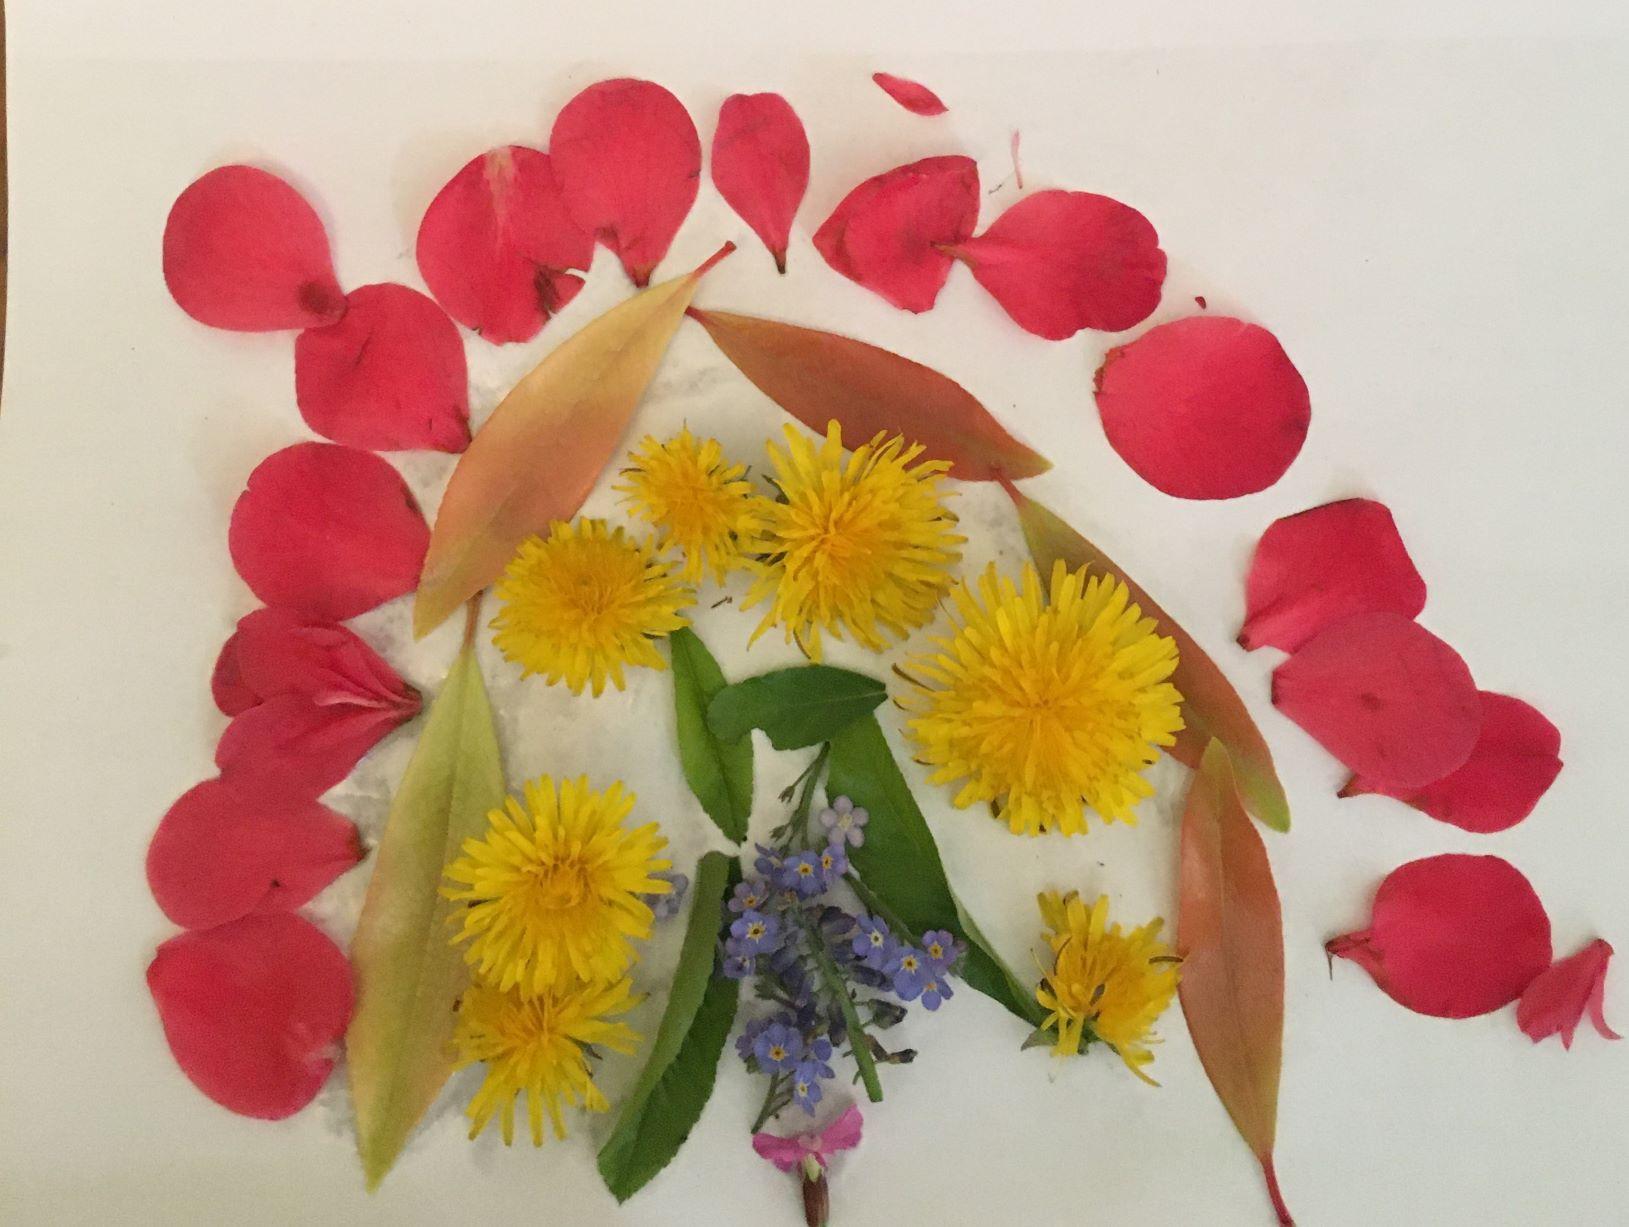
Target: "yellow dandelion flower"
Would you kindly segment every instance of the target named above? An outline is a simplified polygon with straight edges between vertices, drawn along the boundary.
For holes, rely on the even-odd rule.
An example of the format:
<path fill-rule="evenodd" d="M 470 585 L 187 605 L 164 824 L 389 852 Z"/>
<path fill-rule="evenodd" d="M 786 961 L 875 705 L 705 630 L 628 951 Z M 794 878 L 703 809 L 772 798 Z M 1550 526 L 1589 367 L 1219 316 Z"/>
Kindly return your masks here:
<path fill-rule="evenodd" d="M 675 545 L 685 557 L 681 576 L 687 583 L 699 583 L 707 570 L 721 583 L 730 570 L 744 565 L 746 554 L 755 550 L 762 526 L 756 499 L 742 465 L 730 465 L 716 439 L 696 440 L 687 429 L 663 443 L 648 435 L 623 471 L 624 482 L 616 487 L 637 516 L 657 527 L 665 543 Z"/>
<path fill-rule="evenodd" d="M 469 942 L 465 957 L 482 979 L 500 990 L 515 988 L 532 997 L 563 988 L 575 979 L 604 983 L 622 976 L 635 959 L 632 940 L 649 938 L 653 911 L 641 896 L 668 893 L 672 885 L 654 875 L 672 865 L 658 854 L 667 845 L 654 822 L 630 831 L 621 825 L 636 800 L 619 782 L 602 792 L 591 791 L 585 778 L 556 782 L 546 776 L 525 786 L 525 804 L 513 797 L 489 815 L 489 829 L 483 838 L 465 840 L 460 857 L 445 869 L 444 897 L 469 905 L 459 913 L 463 924 L 454 942 Z"/>
<path fill-rule="evenodd" d="M 1054 960 L 1037 990 L 1037 1001 L 1050 1012 L 1042 1028 L 1058 1030 L 1054 1051 L 1061 1056 L 1079 1053 L 1085 1031 L 1108 1044 L 1136 1076 L 1154 1085 L 1144 1068 L 1154 1060 L 1148 1045 L 1158 1042 L 1150 1030 L 1177 990 L 1180 960 L 1158 938 L 1164 922 L 1158 918 L 1127 934 L 1108 922 L 1108 898 L 1101 896 L 1088 909 L 1075 891 L 1061 898 L 1055 891 L 1039 895 L 1040 911 L 1051 932 L 1045 936 Z"/>
<path fill-rule="evenodd" d="M 626 978 L 607 984 L 574 983 L 532 999 L 477 983 L 465 992 L 459 1007 L 454 1034 L 458 1068 L 485 1062 L 487 1075 L 466 1109 L 472 1140 L 498 1115 L 505 1145 L 513 1143 L 516 1100 L 525 1093 L 532 1144 L 542 1146 L 545 1109 L 557 1139 L 566 1138 L 562 1102 L 596 1112 L 608 1111 L 608 1101 L 593 1081 L 587 1048 L 591 1045 L 626 1054 L 632 1052 L 641 1038 L 625 1024 L 606 1020 L 637 1004 Z"/>
<path fill-rule="evenodd" d="M 495 589 L 502 607 L 493 621 L 495 643 L 506 658 L 521 665 L 525 674 L 543 674 L 550 685 L 563 680 L 574 694 L 591 684 L 593 695 L 601 694 L 608 679 L 621 691 L 625 684 L 623 665 L 664 669 L 666 664 L 651 642 L 687 624 L 680 612 L 694 601 L 694 594 L 672 575 L 672 566 L 657 559 L 650 545 L 629 539 L 620 527 L 612 529 L 599 519 L 583 519 L 574 524 L 555 522 L 547 539 L 533 537 L 523 542 Z"/>
<path fill-rule="evenodd" d="M 951 636 L 936 639 L 936 649 L 907 665 L 916 686 L 899 700 L 909 714 L 907 729 L 937 783 L 963 781 L 953 801 L 959 808 L 984 800 L 1017 833 L 1034 834 L 1055 828 L 1072 835 L 1086 831 L 1085 804 L 1107 820 L 1134 821 L 1133 807 L 1153 790 L 1141 774 L 1183 727 L 1180 694 L 1167 680 L 1177 666 L 1177 646 L 1129 601 L 1128 589 L 1114 577 L 1073 573 L 1059 560 L 1046 590 L 1034 566 L 1026 564 L 1019 585 L 988 568 L 975 587 L 959 583 L 954 595 L 960 624 Z"/>
<path fill-rule="evenodd" d="M 822 632 L 841 638 L 845 630 L 870 650 L 884 649 L 883 630 L 902 637 L 931 620 L 965 539 L 954 532 L 956 521 L 943 505 L 940 483 L 948 463 L 917 460 L 922 448 L 879 434 L 845 459 L 838 422 L 832 421 L 819 448 L 795 428 L 786 427 L 787 451 L 767 445 L 782 500 L 761 500 L 764 559 L 756 564 L 759 574 L 748 595 L 746 608 L 767 600 L 771 604 L 753 638 L 775 625 L 783 626 L 788 642 L 796 638 L 813 659 L 820 660 Z"/>

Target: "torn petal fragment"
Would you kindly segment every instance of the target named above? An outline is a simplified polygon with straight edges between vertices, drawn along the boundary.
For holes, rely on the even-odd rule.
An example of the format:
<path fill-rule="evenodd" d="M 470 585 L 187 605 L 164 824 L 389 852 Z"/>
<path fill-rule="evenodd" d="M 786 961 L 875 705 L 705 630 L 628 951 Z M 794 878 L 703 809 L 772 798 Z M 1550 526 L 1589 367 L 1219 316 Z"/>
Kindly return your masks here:
<path fill-rule="evenodd" d="M 784 274 L 791 223 L 808 187 L 810 160 L 809 144 L 803 125 L 787 101 L 777 93 L 733 94 L 722 105 L 712 145 L 711 174 L 720 194 L 770 250 L 778 270 Z"/>
<path fill-rule="evenodd" d="M 1560 1034 L 1564 1048 L 1569 1050 L 1576 1030 L 1587 1013 L 1594 1028 L 1603 1039 L 1616 1040 L 1623 1038 L 1608 1026 L 1604 1014 L 1604 989 L 1607 966 L 1614 952 L 1613 946 L 1598 937 L 1572 956 L 1557 961 L 1535 979 L 1521 996 L 1517 1011 L 1517 1023 L 1535 1044 L 1550 1036 Z"/>
<path fill-rule="evenodd" d="M 945 114 L 949 109 L 934 92 L 915 81 L 884 72 L 877 72 L 872 75 L 872 81 L 902 107 L 916 115 L 929 117 Z"/>

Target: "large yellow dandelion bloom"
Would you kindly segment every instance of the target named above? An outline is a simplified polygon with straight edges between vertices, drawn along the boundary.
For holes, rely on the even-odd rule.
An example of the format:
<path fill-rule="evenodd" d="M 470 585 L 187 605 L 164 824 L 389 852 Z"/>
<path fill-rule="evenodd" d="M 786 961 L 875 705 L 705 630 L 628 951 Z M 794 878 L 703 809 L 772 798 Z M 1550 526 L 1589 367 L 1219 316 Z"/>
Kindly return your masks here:
<path fill-rule="evenodd" d="M 627 978 L 607 984 L 576 984 L 532 998 L 478 984 L 466 991 L 459 1007 L 454 1036 L 458 1068 L 485 1062 L 487 1076 L 467 1107 L 471 1139 L 477 1136 L 497 1114 L 505 1144 L 513 1143 L 516 1100 L 524 1092 L 533 1145 L 544 1143 L 543 1120 L 546 1109 L 556 1138 L 566 1137 L 561 1101 L 597 1112 L 608 1111 L 607 1099 L 593 1082 L 587 1047 L 591 1045 L 622 1053 L 633 1052 L 640 1037 L 623 1023 L 606 1020 L 636 1004 Z"/>
<path fill-rule="evenodd" d="M 764 557 L 746 601 L 747 608 L 767 599 L 771 604 L 753 638 L 778 624 L 816 660 L 820 660 L 822 632 L 842 639 L 845 630 L 872 651 L 885 648 L 884 630 L 902 637 L 932 619 L 965 539 L 955 533 L 955 517 L 945 509 L 939 487 L 948 463 L 918 460 L 922 447 L 880 434 L 845 458 L 838 422 L 832 421 L 819 447 L 793 427 L 786 427 L 787 450 L 767 446 L 782 500 L 761 500 Z"/>
<path fill-rule="evenodd" d="M 729 571 L 744 564 L 746 554 L 754 551 L 761 526 L 758 504 L 742 465 L 730 465 L 716 439 L 696 440 L 687 429 L 663 443 L 648 435 L 621 474 L 625 480 L 616 487 L 636 516 L 656 526 L 664 541 L 677 547 L 683 555 L 682 579 L 697 584 L 708 570 L 721 583 Z"/>
<path fill-rule="evenodd" d="M 1148 1045 L 1158 1042 L 1150 1031 L 1177 989 L 1180 960 L 1158 939 L 1163 923 L 1159 918 L 1127 934 L 1108 922 L 1108 899 L 1101 896 L 1088 909 L 1075 891 L 1063 897 L 1051 891 L 1038 896 L 1042 919 L 1051 931 L 1045 936 L 1054 960 L 1037 990 L 1037 1001 L 1050 1012 L 1042 1027 L 1058 1031 L 1054 1051 L 1062 1056 L 1079 1052 L 1085 1031 L 1108 1044 L 1141 1080 L 1154 1084 L 1143 1068 L 1154 1060 Z"/>
<path fill-rule="evenodd" d="M 641 896 L 668 893 L 672 885 L 654 875 L 672 865 L 658 854 L 667 845 L 654 822 L 630 831 L 621 825 L 636 801 L 618 782 L 602 793 L 591 790 L 585 777 L 556 784 L 548 775 L 525 786 L 525 804 L 513 797 L 489 815 L 489 830 L 483 838 L 465 840 L 460 857 L 446 868 L 445 897 L 469 905 L 461 911 L 462 926 L 454 941 L 469 943 L 464 955 L 484 981 L 501 990 L 517 988 L 528 997 L 563 988 L 575 979 L 603 982 L 621 977 L 636 958 L 632 940 L 649 938 L 653 911 Z"/>
<path fill-rule="evenodd" d="M 657 559 L 650 546 L 628 538 L 620 527 L 611 530 L 602 519 L 584 519 L 574 524 L 555 522 L 547 539 L 532 537 L 522 544 L 495 588 L 502 607 L 493 622 L 495 643 L 506 658 L 521 665 L 525 674 L 543 674 L 550 685 L 563 680 L 574 694 L 591 684 L 593 695 L 601 694 L 608 678 L 619 690 L 625 688 L 624 665 L 666 668 L 652 641 L 688 624 L 681 612 L 695 597 L 672 573 L 672 566 Z"/>
<path fill-rule="evenodd" d="M 1133 807 L 1153 790 L 1141 773 L 1182 728 L 1179 692 L 1167 681 L 1177 665 L 1177 646 L 1130 602 L 1127 587 L 1112 577 L 1073 573 L 1059 560 L 1046 590 L 1034 566 L 1026 564 L 1019 585 L 988 568 L 975 588 L 964 582 L 954 592 L 960 626 L 907 668 L 916 686 L 899 700 L 908 713 L 907 728 L 925 762 L 935 767 L 934 783 L 963 781 L 954 801 L 958 807 L 988 801 L 1015 833 L 1035 834 L 1054 828 L 1073 835 L 1087 830 L 1083 805 L 1090 805 L 1106 820 L 1134 820 Z"/>

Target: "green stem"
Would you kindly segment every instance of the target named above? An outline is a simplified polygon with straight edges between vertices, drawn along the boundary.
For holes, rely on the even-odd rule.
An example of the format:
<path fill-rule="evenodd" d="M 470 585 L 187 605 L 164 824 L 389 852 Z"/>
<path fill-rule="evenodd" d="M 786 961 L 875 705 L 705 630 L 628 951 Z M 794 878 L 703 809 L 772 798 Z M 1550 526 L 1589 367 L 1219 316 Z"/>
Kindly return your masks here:
<path fill-rule="evenodd" d="M 758 1114 L 749 1132 L 757 1133 L 762 1130 L 776 1110 L 775 1102 L 782 1088 L 786 1075 L 776 1074 L 771 1076 L 765 1098 Z"/>
<path fill-rule="evenodd" d="M 852 1054 L 871 1102 L 882 1102 L 883 1093 L 875 1062 L 868 1041 L 868 1037 L 850 992 L 821 937 L 807 921 L 800 918 L 800 923 L 808 937 L 814 960 L 829 993 L 838 1000 L 843 1016 Z"/>
<path fill-rule="evenodd" d="M 830 755 L 830 743 L 824 743 L 812 764 L 802 777 L 803 787 L 793 814 L 789 820 L 789 844 L 800 844 L 807 838 L 807 826 L 814 792 L 819 783 L 822 771 Z"/>

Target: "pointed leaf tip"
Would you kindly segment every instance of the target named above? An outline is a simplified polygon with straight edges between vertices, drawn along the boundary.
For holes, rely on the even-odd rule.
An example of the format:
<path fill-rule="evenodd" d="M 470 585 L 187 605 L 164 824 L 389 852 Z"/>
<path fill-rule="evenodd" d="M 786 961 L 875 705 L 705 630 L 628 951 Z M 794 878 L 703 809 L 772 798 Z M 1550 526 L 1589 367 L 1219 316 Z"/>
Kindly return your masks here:
<path fill-rule="evenodd" d="M 773 256 L 778 272 L 784 273 L 791 224 L 806 192 L 809 179 L 810 153 L 806 130 L 788 101 L 777 93 L 732 94 L 721 107 L 712 144 L 711 169 L 714 184 L 731 208 L 749 225 Z"/>

